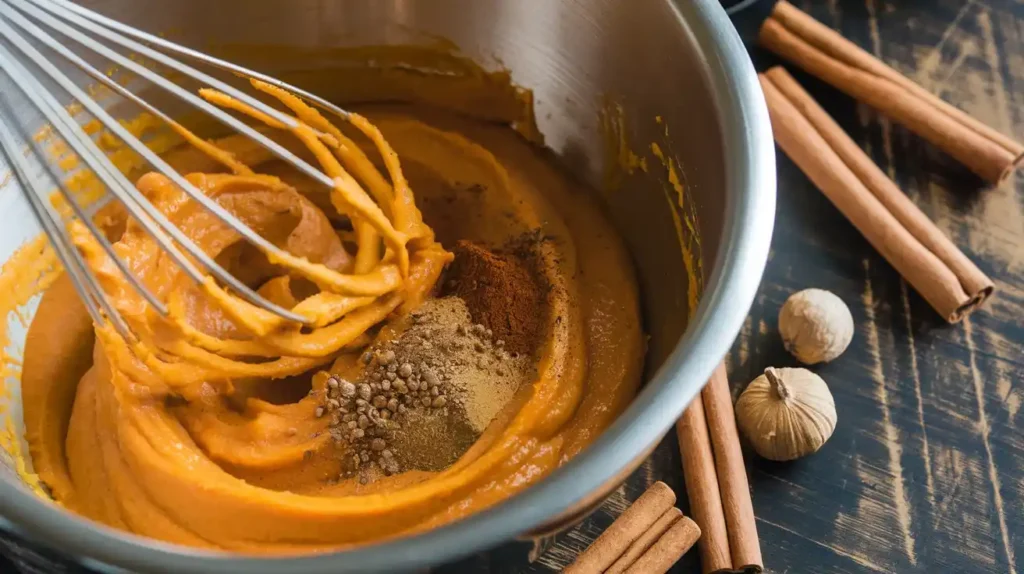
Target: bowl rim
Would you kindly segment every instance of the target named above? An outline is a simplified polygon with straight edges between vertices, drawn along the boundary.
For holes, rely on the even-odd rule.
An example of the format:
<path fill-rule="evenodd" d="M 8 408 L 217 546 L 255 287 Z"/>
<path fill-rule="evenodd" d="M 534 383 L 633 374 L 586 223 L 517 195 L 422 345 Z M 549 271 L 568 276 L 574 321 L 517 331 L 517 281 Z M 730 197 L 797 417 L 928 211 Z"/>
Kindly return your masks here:
<path fill-rule="evenodd" d="M 119 531 L 72 514 L 37 497 L 21 485 L 0 479 L 0 528 L 73 554 L 83 565 L 111 572 L 124 568 L 161 572 L 197 571 L 254 574 L 376 572 L 414 570 L 457 559 L 498 545 L 542 524 L 580 502 L 624 470 L 633 457 L 624 455 L 616 466 L 607 464 L 606 452 L 639 453 L 662 438 L 693 399 L 732 344 L 753 301 L 766 265 L 775 214 L 775 150 L 767 110 L 755 71 L 743 43 L 719 3 L 714 0 L 666 0 L 680 28 L 698 47 L 704 60 L 703 73 L 716 97 L 716 113 L 722 132 L 727 178 L 726 210 L 721 245 L 704 294 L 691 323 L 663 365 L 622 415 L 589 447 L 541 481 L 510 498 L 466 518 L 416 535 L 339 552 L 287 557 L 241 556 L 231 553 L 190 548 Z"/>

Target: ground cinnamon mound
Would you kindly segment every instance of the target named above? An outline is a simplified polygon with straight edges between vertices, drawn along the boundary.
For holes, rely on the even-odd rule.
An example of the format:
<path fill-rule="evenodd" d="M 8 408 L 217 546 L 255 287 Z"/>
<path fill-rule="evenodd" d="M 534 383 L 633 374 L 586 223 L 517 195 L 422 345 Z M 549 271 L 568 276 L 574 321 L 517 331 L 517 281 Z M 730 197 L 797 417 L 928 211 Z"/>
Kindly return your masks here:
<path fill-rule="evenodd" d="M 493 340 L 502 342 L 509 353 L 530 354 L 535 351 L 544 311 L 543 307 L 542 292 L 529 262 L 517 255 L 493 252 L 478 244 L 461 239 L 453 247 L 455 258 L 448 271 L 446 284 L 447 294 L 457 296 L 465 301 L 473 320 L 493 332 Z"/>

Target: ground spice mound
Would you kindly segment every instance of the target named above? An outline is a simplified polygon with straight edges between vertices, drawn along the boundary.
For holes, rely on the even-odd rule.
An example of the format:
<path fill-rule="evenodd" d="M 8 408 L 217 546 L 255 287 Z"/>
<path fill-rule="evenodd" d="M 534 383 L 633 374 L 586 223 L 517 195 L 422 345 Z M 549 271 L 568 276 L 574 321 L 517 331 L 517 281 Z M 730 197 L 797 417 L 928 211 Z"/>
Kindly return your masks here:
<path fill-rule="evenodd" d="M 544 303 L 541 290 L 529 261 L 519 254 L 493 252 L 473 242 L 462 240 L 457 242 L 452 250 L 455 258 L 448 271 L 446 285 L 446 294 L 456 296 L 464 300 L 474 321 L 493 331 L 495 338 L 504 342 L 505 347 L 511 352 L 521 354 L 532 354 L 536 348 L 543 315 Z"/>
<path fill-rule="evenodd" d="M 342 478 L 358 477 L 363 484 L 380 477 L 410 470 L 440 471 L 451 465 L 477 440 L 483 431 L 523 385 L 533 381 L 536 373 L 532 358 L 525 355 L 513 356 L 491 330 L 478 323 L 473 323 L 465 302 L 455 296 L 428 300 L 408 318 L 408 323 L 395 338 L 375 344 L 362 355 L 364 369 L 358 380 L 350 381 L 338 375 L 329 376 L 324 404 L 317 411 L 317 416 L 331 416 L 331 435 L 341 445 L 348 445 L 350 453 L 344 462 Z"/>

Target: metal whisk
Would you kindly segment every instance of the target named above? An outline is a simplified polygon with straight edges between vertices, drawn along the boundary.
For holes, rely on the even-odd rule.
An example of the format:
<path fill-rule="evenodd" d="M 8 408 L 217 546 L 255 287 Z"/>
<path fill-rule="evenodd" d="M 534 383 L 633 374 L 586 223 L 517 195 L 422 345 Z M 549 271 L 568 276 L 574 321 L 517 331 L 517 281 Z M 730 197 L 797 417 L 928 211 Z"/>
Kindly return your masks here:
<path fill-rule="evenodd" d="M 64 222 L 47 197 L 56 187 L 78 220 L 85 225 L 127 280 L 160 313 L 167 315 L 167 308 L 115 255 L 113 247 L 91 220 L 97 206 L 83 207 L 64 184 L 61 172 L 48 163 L 39 144 L 16 122 L 7 90 L 19 90 L 55 132 L 107 188 L 109 199 L 119 201 L 175 262 L 198 284 L 205 279 L 200 267 L 244 299 L 283 318 L 305 324 L 306 319 L 265 299 L 225 270 L 157 210 L 116 167 L 39 78 L 48 78 L 112 133 L 216 217 L 268 255 L 283 255 L 280 249 L 259 235 L 180 175 L 107 112 L 102 105 L 53 64 L 36 46 L 43 46 L 110 89 L 168 123 L 173 120 L 77 54 L 91 52 L 172 94 L 268 149 L 273 154 L 330 189 L 335 184 L 325 173 L 234 117 L 158 73 L 111 48 L 115 45 L 228 95 L 292 128 L 297 121 L 235 88 L 168 55 L 174 55 L 280 87 L 345 120 L 349 113 L 314 95 L 275 79 L 132 28 L 65 0 L 0 0 L 0 67 L 13 85 L 0 90 L 0 147 L 31 206 L 94 321 L 101 325 L 108 320 L 126 337 L 131 336 L 127 325 L 105 296 L 98 281 L 71 240 Z M 25 147 L 36 156 L 36 162 L 29 162 Z"/>

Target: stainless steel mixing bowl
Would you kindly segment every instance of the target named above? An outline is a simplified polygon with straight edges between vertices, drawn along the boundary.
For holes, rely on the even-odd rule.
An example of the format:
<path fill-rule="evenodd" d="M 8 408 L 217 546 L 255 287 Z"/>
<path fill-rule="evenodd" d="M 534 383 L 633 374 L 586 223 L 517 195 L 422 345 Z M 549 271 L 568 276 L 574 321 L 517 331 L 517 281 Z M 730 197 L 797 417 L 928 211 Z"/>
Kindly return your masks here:
<path fill-rule="evenodd" d="M 602 189 L 613 165 L 602 130 L 611 120 L 638 154 L 651 156 L 649 143 L 658 142 L 682 175 L 683 194 L 670 186 L 664 167 L 649 156 L 648 170 L 627 175 L 601 198 L 632 252 L 642 288 L 645 327 L 650 336 L 646 386 L 625 413 L 589 449 L 522 494 L 464 520 L 424 534 L 339 553 L 285 558 L 246 557 L 179 547 L 125 534 L 84 520 L 34 496 L 8 467 L 0 483 L 0 510 L 4 527 L 90 562 L 135 570 L 171 572 L 391 572 L 421 568 L 491 547 L 525 533 L 561 525 L 582 514 L 624 478 L 661 439 L 727 351 L 754 297 L 766 261 L 774 212 L 774 151 L 768 119 L 753 67 L 724 12 L 714 0 L 234 0 L 93 0 L 82 3 L 147 31 L 167 32 L 185 44 L 207 50 L 233 46 L 232 57 L 260 71 L 287 76 L 331 67 L 330 58 L 274 58 L 272 50 L 238 50 L 256 44 L 304 49 L 309 53 L 345 46 L 416 43 L 427 37 L 449 39 L 468 57 L 486 66 L 509 69 L 515 83 L 534 91 L 537 122 L 548 146 L 576 174 Z M 14 189 L 0 192 L 0 210 L 6 221 L 0 233 L 0 256 L 5 258 L 28 237 L 39 233 Z M 680 249 L 679 228 L 697 255 L 699 281 L 691 283 Z M 20 425 L 17 381 L 9 381 L 13 399 L 5 417 Z M 699 308 L 691 309 L 687 298 L 702 284 Z M 692 228 L 677 225 L 686 216 L 695 219 Z M 24 331 L 11 331 L 15 345 Z"/>

